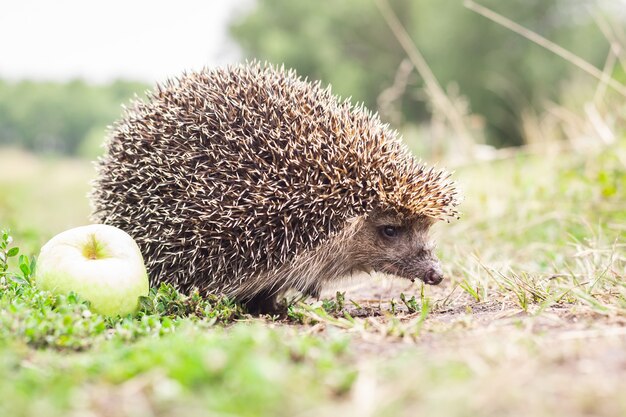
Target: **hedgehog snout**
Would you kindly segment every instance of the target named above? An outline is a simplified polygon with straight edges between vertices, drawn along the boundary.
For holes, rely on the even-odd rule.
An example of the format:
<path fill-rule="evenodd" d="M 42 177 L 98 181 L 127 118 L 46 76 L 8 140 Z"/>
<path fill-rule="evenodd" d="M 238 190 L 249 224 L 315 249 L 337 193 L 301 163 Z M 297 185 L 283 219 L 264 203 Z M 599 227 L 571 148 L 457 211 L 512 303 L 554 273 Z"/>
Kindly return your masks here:
<path fill-rule="evenodd" d="M 437 264 L 429 270 L 426 271 L 422 279 L 424 283 L 431 285 L 436 285 L 440 283 L 443 279 L 443 273 L 440 266 Z"/>
<path fill-rule="evenodd" d="M 422 280 L 425 284 L 434 285 L 441 283 L 444 277 L 440 262 L 436 255 L 434 254 L 435 242 L 424 239 L 418 244 L 417 251 L 413 259 L 414 270 L 417 274 L 417 277 Z"/>
<path fill-rule="evenodd" d="M 444 277 L 443 274 L 439 259 L 428 249 L 421 249 L 417 254 L 412 256 L 409 262 L 410 266 L 408 270 L 412 276 L 406 276 L 413 281 L 419 279 L 426 284 L 431 285 L 436 285 L 442 282 Z"/>

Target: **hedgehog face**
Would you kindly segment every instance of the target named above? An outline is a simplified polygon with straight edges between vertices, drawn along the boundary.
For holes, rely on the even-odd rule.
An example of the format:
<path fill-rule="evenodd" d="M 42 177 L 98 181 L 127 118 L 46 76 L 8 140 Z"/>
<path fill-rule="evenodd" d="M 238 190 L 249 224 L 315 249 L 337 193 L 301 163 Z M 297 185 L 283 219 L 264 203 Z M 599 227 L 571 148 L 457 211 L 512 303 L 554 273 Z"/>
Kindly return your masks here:
<path fill-rule="evenodd" d="M 383 272 L 411 280 L 420 279 L 427 284 L 435 285 L 441 283 L 443 276 L 439 261 L 434 254 L 434 243 L 428 239 L 428 231 L 434 220 L 423 216 L 409 218 L 401 215 L 390 213 L 372 213 L 365 221 L 362 228 L 355 237 L 355 251 L 353 258 L 357 264 L 354 269 Z"/>

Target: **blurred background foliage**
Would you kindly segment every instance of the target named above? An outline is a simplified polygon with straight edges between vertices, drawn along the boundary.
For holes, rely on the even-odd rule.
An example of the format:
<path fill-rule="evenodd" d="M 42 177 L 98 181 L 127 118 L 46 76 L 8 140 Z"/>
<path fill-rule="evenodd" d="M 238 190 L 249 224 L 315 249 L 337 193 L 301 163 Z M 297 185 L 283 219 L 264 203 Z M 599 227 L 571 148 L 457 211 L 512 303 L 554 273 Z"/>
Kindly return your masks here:
<path fill-rule="evenodd" d="M 544 99 L 558 100 L 562 80 L 572 71 L 571 65 L 540 47 L 464 8 L 460 0 L 392 0 L 391 5 L 442 85 L 466 97 L 470 111 L 484 117 L 489 142 L 498 146 L 523 144 L 519 117 L 522 109 L 540 105 Z M 248 56 L 278 62 L 298 69 L 302 74 L 332 84 L 335 92 L 364 102 L 369 108 L 376 109 L 378 97 L 384 89 L 393 84 L 395 74 L 406 55 L 382 18 L 378 9 L 373 1 L 348 0 L 340 2 L 325 0 L 313 2 L 296 2 L 285 0 L 266 0 L 259 2 L 257 10 L 231 26 L 233 35 Z M 580 7 L 586 2 L 575 0 L 510 0 L 506 2 L 492 0 L 481 3 L 573 51 L 600 67 L 606 58 L 609 45 L 593 20 L 593 16 Z M 416 73 L 411 72 L 405 92 L 397 104 L 404 123 L 417 123 L 428 119 L 430 115 L 428 98 L 421 91 L 422 81 Z"/>
<path fill-rule="evenodd" d="M 120 116 L 122 104 L 128 102 L 132 96 L 145 90 L 147 86 L 141 83 L 121 80 L 104 85 L 92 85 L 80 80 L 74 80 L 66 83 L 52 82 L 22 81 L 14 83 L 0 81 L 0 145 L 19 145 L 34 152 L 84 156 L 90 158 L 100 153 L 100 147 L 104 137 L 105 128 Z"/>
<path fill-rule="evenodd" d="M 281 0 L 260 0 L 244 15 L 235 16 L 231 26 L 231 35 L 241 48 L 245 57 L 265 60 L 297 69 L 299 74 L 331 84 L 335 93 L 366 104 L 368 108 L 379 111 L 385 120 L 405 133 L 431 123 L 436 115 L 422 79 L 406 59 L 406 55 L 373 1 L 349 0 L 340 1 L 320 0 L 314 2 Z M 580 72 L 569 63 L 542 48 L 466 9 L 460 0 L 391 0 L 390 4 L 448 95 L 456 101 L 476 133 L 475 140 L 497 147 L 512 146 L 528 143 L 527 115 L 542 112 L 546 102 L 561 102 L 572 98 L 571 90 L 580 80 L 594 86 L 597 81 L 580 77 Z M 142 94 L 149 86 L 141 83 L 120 80 L 104 85 L 94 85 L 76 80 L 67 83 L 26 81 L 16 82 L 0 81 L 0 144 L 18 145 L 38 153 L 76 155 L 92 158 L 100 153 L 106 127 L 121 115 L 121 104 L 127 103 L 134 94 Z M 598 68 L 603 68 L 610 44 L 597 25 L 598 9 L 587 7 L 596 3 L 582 0 L 483 0 L 483 4 L 579 55 Z M 614 79 L 625 80 L 624 68 L 616 66 Z"/>

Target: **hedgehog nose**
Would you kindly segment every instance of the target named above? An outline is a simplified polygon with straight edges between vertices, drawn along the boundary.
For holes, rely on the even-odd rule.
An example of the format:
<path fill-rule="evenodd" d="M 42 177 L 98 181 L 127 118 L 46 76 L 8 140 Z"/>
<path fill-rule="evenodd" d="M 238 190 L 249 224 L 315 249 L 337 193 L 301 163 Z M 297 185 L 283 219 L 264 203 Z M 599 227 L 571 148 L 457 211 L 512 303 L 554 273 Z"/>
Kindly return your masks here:
<path fill-rule="evenodd" d="M 437 268 L 433 268 L 428 271 L 425 274 L 423 278 L 424 283 L 431 285 L 436 285 L 440 283 L 443 279 L 443 274 L 441 270 Z"/>

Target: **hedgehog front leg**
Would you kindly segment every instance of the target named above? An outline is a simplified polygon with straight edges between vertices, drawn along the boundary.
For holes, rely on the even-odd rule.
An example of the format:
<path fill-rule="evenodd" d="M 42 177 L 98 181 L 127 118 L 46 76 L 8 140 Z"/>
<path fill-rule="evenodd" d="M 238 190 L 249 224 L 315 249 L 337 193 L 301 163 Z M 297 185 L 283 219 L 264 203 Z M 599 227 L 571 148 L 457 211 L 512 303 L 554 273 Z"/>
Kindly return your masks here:
<path fill-rule="evenodd" d="M 266 289 L 257 293 L 249 299 L 243 302 L 243 303 L 250 314 L 271 313 L 275 313 L 284 311 L 286 306 L 285 304 L 289 304 L 289 300 L 285 303 L 279 293 L 272 289 Z M 295 298 L 296 300 L 300 299 L 301 300 L 307 297 L 311 297 L 319 299 L 321 294 L 321 286 L 313 283 L 304 288 L 292 288 L 303 294 L 300 296 Z"/>
<path fill-rule="evenodd" d="M 267 290 L 262 290 L 254 295 L 249 299 L 243 302 L 248 312 L 252 314 L 271 313 L 275 313 L 280 311 L 280 307 L 278 302 L 275 291 Z"/>

